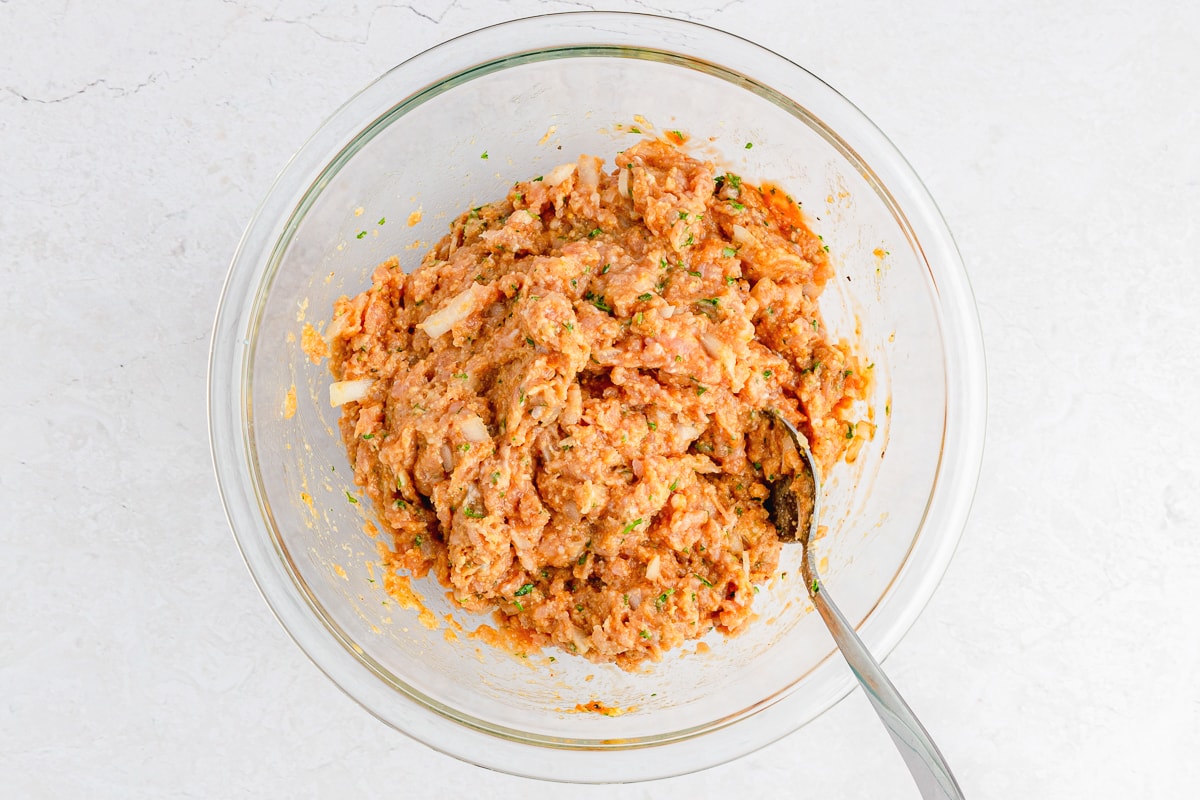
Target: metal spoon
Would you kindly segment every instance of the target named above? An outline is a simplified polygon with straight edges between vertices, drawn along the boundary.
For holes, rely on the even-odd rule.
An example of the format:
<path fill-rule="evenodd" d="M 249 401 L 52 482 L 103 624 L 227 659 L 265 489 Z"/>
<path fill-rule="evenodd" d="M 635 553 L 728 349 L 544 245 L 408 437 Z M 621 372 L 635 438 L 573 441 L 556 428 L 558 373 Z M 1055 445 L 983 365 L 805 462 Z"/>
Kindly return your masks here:
<path fill-rule="evenodd" d="M 808 545 L 817 525 L 820 497 L 818 472 L 806 440 L 778 411 L 772 411 L 773 418 L 787 431 L 800 454 L 803 467 L 800 475 L 780 476 L 770 484 L 770 515 L 780 539 L 785 542 L 799 542 L 805 550 L 802 572 L 809 595 L 855 676 L 859 681 L 909 769 L 924 800 L 962 800 L 963 795 L 949 767 L 930 736 L 834 603 L 820 579 L 813 548 Z"/>

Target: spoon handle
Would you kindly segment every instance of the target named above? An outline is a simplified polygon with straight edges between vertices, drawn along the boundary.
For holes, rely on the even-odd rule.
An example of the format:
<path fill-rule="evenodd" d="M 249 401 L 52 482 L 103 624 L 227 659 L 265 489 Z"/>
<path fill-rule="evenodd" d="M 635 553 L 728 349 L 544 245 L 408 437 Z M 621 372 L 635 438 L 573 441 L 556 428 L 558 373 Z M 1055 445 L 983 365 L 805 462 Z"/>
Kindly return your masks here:
<path fill-rule="evenodd" d="M 862 686 L 912 775 L 924 800 L 963 800 L 964 796 L 950 769 L 933 740 L 828 595 L 819 578 L 809 577 L 808 586 L 814 605 L 825 621 L 847 663 Z"/>

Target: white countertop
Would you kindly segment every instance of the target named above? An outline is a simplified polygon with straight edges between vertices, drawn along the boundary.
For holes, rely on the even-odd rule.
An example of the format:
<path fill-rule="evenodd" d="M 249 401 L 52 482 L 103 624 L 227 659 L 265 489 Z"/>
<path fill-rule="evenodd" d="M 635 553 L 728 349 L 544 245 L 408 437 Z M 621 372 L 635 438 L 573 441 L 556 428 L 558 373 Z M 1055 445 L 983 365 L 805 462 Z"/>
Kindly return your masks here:
<path fill-rule="evenodd" d="M 461 32 L 531 12 L 588 8 L 583 2 L 321 3 L 308 0 L 84 3 L 0 0 L 0 324 L 7 389 L 0 396 L 0 789 L 2 797 L 559 797 L 567 788 L 488 772 L 433 752 L 376 721 L 317 671 L 275 621 L 253 585 L 226 525 L 208 455 L 204 380 L 210 328 L 228 262 L 244 225 L 289 155 L 342 100 L 398 61 Z M 977 499 L 958 553 L 931 604 L 885 665 L 946 753 L 969 798 L 1180 798 L 1200 795 L 1200 372 L 1200 12 L 1194 4 L 1086 2 L 928 3 L 919 14 L 892 4 L 750 2 L 608 2 L 604 7 L 683 15 L 750 38 L 813 70 L 856 103 L 891 137 L 932 190 L 959 242 L 978 300 L 988 355 L 989 432 Z M 862 694 L 856 693 L 803 730 L 751 756 L 700 774 L 645 785 L 571 788 L 574 797 L 758 797 L 913 798 L 916 791 Z"/>

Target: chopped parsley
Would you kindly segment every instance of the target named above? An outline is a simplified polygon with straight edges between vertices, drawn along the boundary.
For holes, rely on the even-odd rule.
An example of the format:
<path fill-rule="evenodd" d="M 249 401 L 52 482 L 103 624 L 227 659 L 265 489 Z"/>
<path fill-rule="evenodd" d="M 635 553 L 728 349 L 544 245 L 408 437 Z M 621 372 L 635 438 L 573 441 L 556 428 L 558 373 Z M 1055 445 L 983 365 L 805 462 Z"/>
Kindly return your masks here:
<path fill-rule="evenodd" d="M 345 494 L 348 501 L 352 504 L 358 504 L 359 500 L 351 494 L 349 490 L 346 490 Z"/>
<path fill-rule="evenodd" d="M 745 205 L 741 203 L 736 201 L 730 200 L 729 202 L 732 207 L 737 211 L 741 211 L 745 209 Z"/>
<path fill-rule="evenodd" d="M 607 302 L 604 296 L 594 292 L 589 291 L 585 295 L 586 300 L 598 309 L 607 313 L 612 313 L 612 308 Z"/>
<path fill-rule="evenodd" d="M 639 525 L 643 523 L 643 518 L 638 518 L 624 526 L 621 531 L 621 535 L 625 535 L 629 533 L 633 530 Z"/>
<path fill-rule="evenodd" d="M 386 217 L 381 217 L 378 221 L 378 225 L 382 226 L 382 225 L 386 224 Z"/>
<path fill-rule="evenodd" d="M 753 148 L 753 143 L 751 142 L 747 142 L 744 149 L 748 150 Z"/>
<path fill-rule="evenodd" d="M 588 234 L 588 239 L 593 239 L 603 233 L 603 230 L 598 227 L 591 230 Z"/>
<path fill-rule="evenodd" d="M 514 596 L 518 596 L 518 597 L 527 595 L 533 590 L 534 586 L 532 583 L 526 583 L 514 592 Z"/>
<path fill-rule="evenodd" d="M 470 507 L 464 505 L 461 510 L 465 516 L 472 519 L 483 519 L 486 515 Z"/>
<path fill-rule="evenodd" d="M 650 633 L 644 629 L 639 632 L 639 636 L 644 639 L 648 640 L 651 638 Z"/>
<path fill-rule="evenodd" d="M 722 255 L 725 257 L 735 257 L 737 254 L 737 249 L 733 247 L 724 247 L 722 250 Z"/>
<path fill-rule="evenodd" d="M 698 302 L 702 303 L 707 304 L 715 308 L 719 306 L 719 297 L 714 297 L 712 298 L 701 298 Z"/>
<path fill-rule="evenodd" d="M 357 233 L 356 238 L 361 240 L 361 239 L 365 237 L 367 233 L 365 230 L 362 230 Z"/>
<path fill-rule="evenodd" d="M 693 576 L 699 580 L 707 587 L 712 588 L 713 584 L 708 580 L 702 576 L 697 573 L 693 573 Z"/>
<path fill-rule="evenodd" d="M 638 301 L 650 301 L 654 296 L 650 293 L 644 293 L 638 296 Z"/>
<path fill-rule="evenodd" d="M 365 440 L 369 440 L 374 438 L 374 434 L 369 433 L 367 434 L 363 434 L 361 435 L 361 439 Z"/>
<path fill-rule="evenodd" d="M 485 151 L 481 154 L 480 158 L 483 160 L 488 160 L 489 156 L 487 151 Z"/>
<path fill-rule="evenodd" d="M 773 371 L 769 369 L 765 369 L 762 374 L 764 379 L 769 379 L 773 376 Z"/>
<path fill-rule="evenodd" d="M 647 427 L 652 431 L 656 431 L 658 427 L 657 423 L 652 421 L 647 421 Z"/>
<path fill-rule="evenodd" d="M 657 609 L 662 610 L 665 606 L 670 596 L 674 593 L 675 589 L 668 589 L 659 595 L 656 599 L 655 604 Z"/>

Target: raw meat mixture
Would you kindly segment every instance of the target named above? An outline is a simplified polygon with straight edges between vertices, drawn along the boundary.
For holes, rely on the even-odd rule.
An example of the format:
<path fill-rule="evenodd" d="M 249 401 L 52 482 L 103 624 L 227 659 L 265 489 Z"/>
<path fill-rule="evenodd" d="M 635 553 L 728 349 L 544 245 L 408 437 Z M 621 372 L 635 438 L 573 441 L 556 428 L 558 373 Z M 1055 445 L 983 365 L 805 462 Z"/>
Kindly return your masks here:
<path fill-rule="evenodd" d="M 386 566 L 421 576 L 431 571 L 466 610 L 494 610 L 500 631 L 530 650 L 549 645 L 628 669 L 712 630 L 734 634 L 750 621 L 755 591 L 777 568 L 780 546 L 763 505 L 769 479 L 796 466 L 796 452 L 771 430 L 762 409 L 778 408 L 806 433 L 822 469 L 855 453 L 872 429 L 856 401 L 866 396 L 871 374 L 845 344 L 827 341 L 816 299 L 833 274 L 823 245 L 781 188 L 751 186 L 663 141 L 646 140 L 622 152 L 610 173 L 591 155 L 514 186 L 505 199 L 464 212 L 411 275 L 393 258 L 376 268 L 370 290 L 338 301 L 329 329 L 334 403 L 343 403 L 341 430 L 358 484 L 365 488 L 392 543 Z"/>

